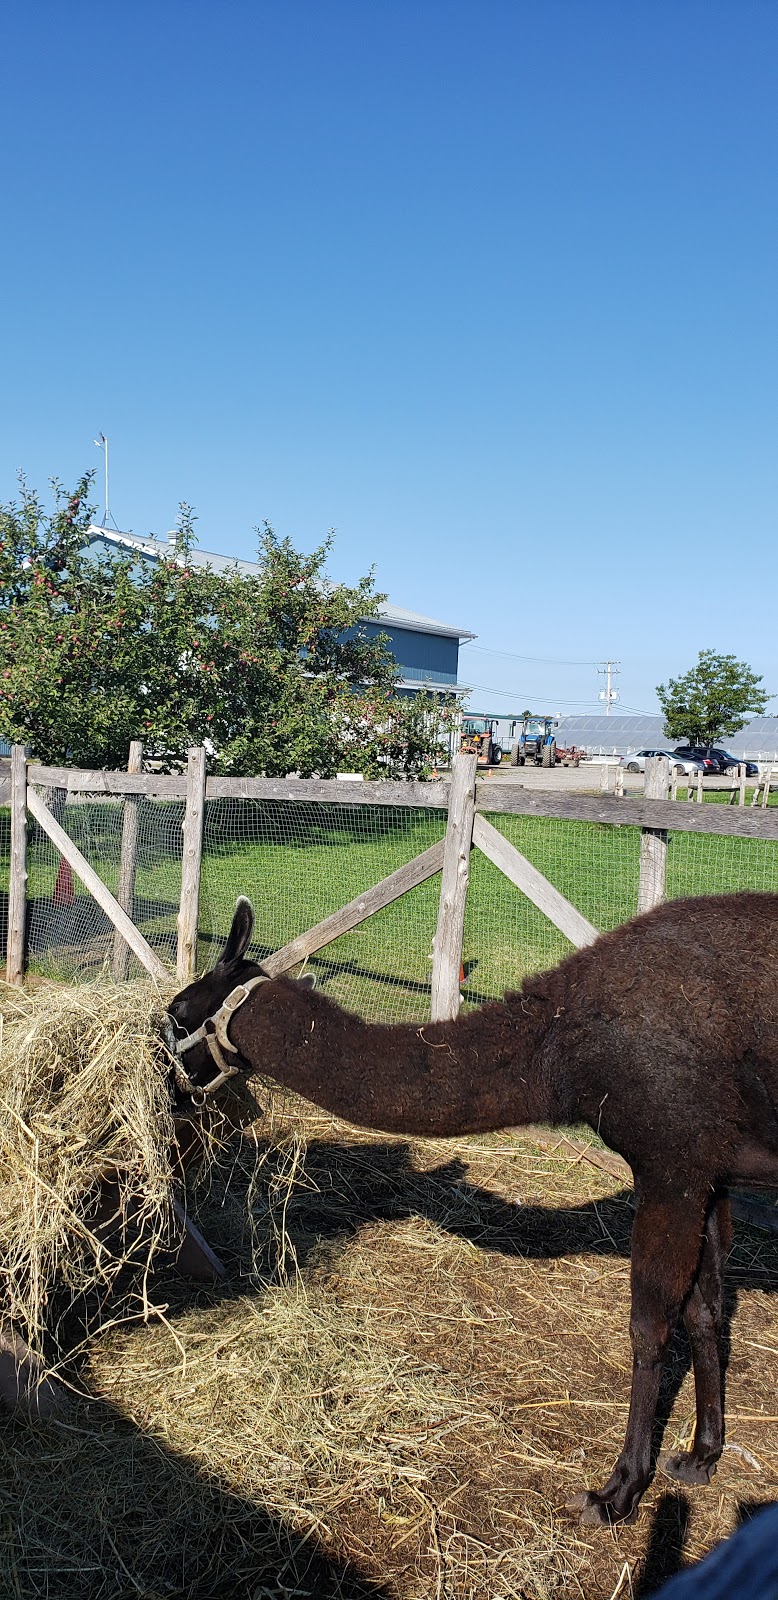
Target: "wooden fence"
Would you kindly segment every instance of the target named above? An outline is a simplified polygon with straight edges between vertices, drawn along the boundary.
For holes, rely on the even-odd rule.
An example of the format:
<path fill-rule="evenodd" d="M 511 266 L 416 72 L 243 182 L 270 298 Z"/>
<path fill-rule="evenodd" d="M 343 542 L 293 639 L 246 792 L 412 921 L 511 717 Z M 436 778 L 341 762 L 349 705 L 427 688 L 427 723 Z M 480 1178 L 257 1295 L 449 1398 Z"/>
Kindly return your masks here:
<path fill-rule="evenodd" d="M 27 868 L 27 817 L 32 816 L 101 907 L 114 927 L 113 973 L 118 979 L 126 975 L 129 950 L 156 980 L 169 987 L 172 974 L 132 921 L 137 841 L 135 806 L 124 806 L 118 898 L 112 894 L 66 832 L 60 820 L 68 794 L 123 798 L 131 802 L 143 797 L 185 800 L 181 895 L 178 919 L 176 978 L 185 984 L 195 973 L 205 801 L 220 798 L 326 803 L 330 805 L 432 808 L 447 812 L 446 837 L 263 960 L 272 975 L 287 971 L 416 886 L 440 872 L 441 884 L 432 971 L 432 1019 L 456 1016 L 460 1002 L 460 968 L 471 849 L 477 848 L 578 948 L 594 941 L 599 931 L 488 819 L 488 812 L 639 827 L 642 831 L 638 909 L 644 911 L 664 899 L 668 834 L 672 831 L 778 841 L 778 812 L 743 805 L 745 786 L 739 778 L 740 806 L 689 804 L 670 798 L 670 770 L 664 758 L 647 760 L 644 796 L 602 793 L 596 795 L 529 789 L 517 784 L 477 779 L 476 757 L 455 756 L 450 782 L 398 782 L 206 777 L 205 751 L 191 750 L 186 775 L 142 773 L 140 745 L 133 745 L 128 772 L 89 771 L 45 766 L 29 761 L 23 747 L 13 747 L 10 772 L 11 834 L 7 975 L 9 982 L 20 983 L 24 972 Z"/>

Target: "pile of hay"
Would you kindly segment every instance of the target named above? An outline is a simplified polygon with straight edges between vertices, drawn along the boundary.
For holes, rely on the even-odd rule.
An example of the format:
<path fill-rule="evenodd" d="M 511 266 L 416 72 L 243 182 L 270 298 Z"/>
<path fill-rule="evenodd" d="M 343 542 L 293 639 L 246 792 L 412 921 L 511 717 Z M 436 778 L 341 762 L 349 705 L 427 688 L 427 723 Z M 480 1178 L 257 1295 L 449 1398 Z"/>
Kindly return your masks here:
<path fill-rule="evenodd" d="M 175 1227 L 171 1204 L 173 1122 L 166 1080 L 167 1064 L 157 1031 L 163 1002 L 150 984 L 43 986 L 31 991 L 0 984 L 0 1264 L 3 1316 L 10 1316 L 31 1347 L 40 1351 L 65 1301 L 96 1288 L 104 1292 L 111 1286 L 125 1259 L 129 1236 L 119 1228 L 99 1236 L 97 1209 L 103 1179 L 115 1175 L 114 1194 L 120 1218 L 132 1217 L 132 1235 L 149 1261 L 161 1241 L 169 1242 Z"/>

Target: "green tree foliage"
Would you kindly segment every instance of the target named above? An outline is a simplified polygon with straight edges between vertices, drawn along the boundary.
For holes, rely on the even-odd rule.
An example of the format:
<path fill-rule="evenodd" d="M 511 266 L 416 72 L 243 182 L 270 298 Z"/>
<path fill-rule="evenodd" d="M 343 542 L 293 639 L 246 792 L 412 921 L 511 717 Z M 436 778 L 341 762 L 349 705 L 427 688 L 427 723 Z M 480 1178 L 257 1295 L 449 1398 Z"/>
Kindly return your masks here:
<path fill-rule="evenodd" d="M 99 768 L 124 766 L 130 739 L 141 738 L 148 753 L 168 768 L 181 762 L 190 746 L 206 742 L 212 771 L 224 773 L 327 775 L 346 768 L 370 775 L 425 775 L 438 757 L 440 709 L 401 700 L 395 694 L 396 667 L 383 639 L 369 636 L 360 619 L 376 614 L 379 600 L 370 574 L 353 587 L 328 581 L 325 570 L 331 539 L 306 556 L 266 525 L 259 533 L 259 573 L 219 572 L 192 564 L 193 516 L 183 505 L 176 546 L 168 559 L 144 564 L 133 551 L 96 557 L 84 550 L 91 516 L 89 474 L 68 495 L 55 482 L 53 511 L 47 515 L 37 495 L 22 481 L 18 500 L 0 508 L 0 736 L 30 745 L 38 760 Z"/>
<path fill-rule="evenodd" d="M 762 677 L 754 674 L 746 663 L 738 661 L 733 655 L 721 655 L 711 650 L 701 650 L 696 665 L 683 676 L 656 687 L 664 718 L 666 736 L 673 740 L 683 740 L 693 745 L 709 746 L 738 731 L 750 716 L 763 713 L 770 697 L 761 687 Z"/>

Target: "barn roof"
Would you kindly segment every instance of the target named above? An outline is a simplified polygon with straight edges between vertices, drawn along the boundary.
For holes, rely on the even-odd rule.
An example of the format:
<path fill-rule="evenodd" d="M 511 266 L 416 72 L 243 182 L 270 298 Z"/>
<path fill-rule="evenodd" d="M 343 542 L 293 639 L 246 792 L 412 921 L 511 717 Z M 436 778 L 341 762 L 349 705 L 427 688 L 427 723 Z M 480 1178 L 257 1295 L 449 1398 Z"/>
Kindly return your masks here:
<path fill-rule="evenodd" d="M 363 620 L 376 622 L 377 618 L 386 624 L 416 632 L 430 633 L 458 639 L 474 639 L 476 635 L 467 630 L 385 602 L 378 606 L 377 616 L 370 616 Z M 170 559 L 173 554 L 174 533 L 164 540 L 142 537 L 92 524 L 86 532 L 93 543 L 101 540 L 153 560 Z M 246 575 L 255 575 L 261 570 L 258 563 L 192 547 L 187 556 L 187 562 L 194 567 L 209 567 L 216 572 L 238 571 Z"/>

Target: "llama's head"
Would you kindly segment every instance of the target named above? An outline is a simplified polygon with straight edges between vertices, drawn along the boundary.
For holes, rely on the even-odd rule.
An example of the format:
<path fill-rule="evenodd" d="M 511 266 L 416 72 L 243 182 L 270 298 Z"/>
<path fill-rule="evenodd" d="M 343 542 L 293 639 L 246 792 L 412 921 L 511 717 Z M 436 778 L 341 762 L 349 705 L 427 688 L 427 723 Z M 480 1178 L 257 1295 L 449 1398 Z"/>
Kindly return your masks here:
<path fill-rule="evenodd" d="M 250 1064 L 239 1053 L 228 1036 L 229 1021 L 255 988 L 275 983 L 258 964 L 244 959 L 254 926 L 253 908 L 247 898 L 239 897 L 225 948 L 214 968 L 182 989 L 169 1004 L 163 1030 L 166 1043 L 175 1063 L 171 1073 L 171 1085 L 176 1107 L 201 1106 L 207 1096 L 239 1071 L 251 1071 Z M 311 985 L 315 979 L 307 977 L 298 981 Z"/>

